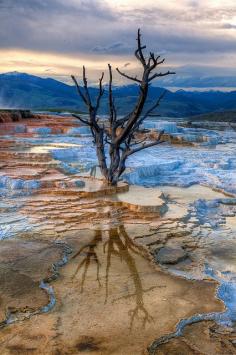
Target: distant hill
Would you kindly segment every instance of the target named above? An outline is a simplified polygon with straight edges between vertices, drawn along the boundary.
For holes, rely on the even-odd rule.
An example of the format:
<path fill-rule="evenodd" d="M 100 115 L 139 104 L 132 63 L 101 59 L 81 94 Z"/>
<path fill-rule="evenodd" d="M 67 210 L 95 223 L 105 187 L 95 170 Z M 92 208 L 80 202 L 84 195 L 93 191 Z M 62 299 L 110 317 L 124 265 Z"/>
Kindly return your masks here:
<path fill-rule="evenodd" d="M 160 85 L 166 86 L 170 88 L 173 87 L 185 88 L 192 87 L 200 89 L 202 88 L 203 89 L 208 88 L 208 89 L 220 87 L 223 88 L 232 88 L 236 87 L 236 76 L 209 76 L 202 77 L 201 75 L 196 76 L 192 75 L 186 75 L 179 73 L 180 75 L 173 76 L 171 77 L 163 78 L 163 80 L 160 80 Z"/>
<path fill-rule="evenodd" d="M 50 78 L 43 78 L 23 73 L 14 72 L 10 73 L 0 74 L 0 108 L 14 108 L 23 109 L 46 110 L 50 109 L 87 111 L 83 103 L 78 96 L 74 87 Z M 187 117 L 215 111 L 236 110 L 236 91 L 228 92 L 213 91 L 203 92 L 193 92 L 181 90 L 174 92 L 167 90 L 166 95 L 158 109 L 158 114 L 163 116 L 180 117 Z M 133 107 L 139 90 L 137 85 L 129 85 L 114 88 L 114 95 L 119 114 L 123 114 L 129 112 Z M 150 87 L 147 105 L 151 105 L 158 96 L 163 92 L 164 88 L 154 87 Z M 100 113 L 105 114 L 108 112 L 107 97 L 107 91 L 105 91 L 104 97 L 101 102 L 101 108 Z M 96 88 L 90 88 L 91 97 L 95 99 L 98 92 Z"/>
<path fill-rule="evenodd" d="M 198 115 L 189 117 L 190 120 L 194 122 L 197 121 L 208 121 L 221 122 L 225 122 L 236 123 L 236 110 L 234 111 L 215 112 L 214 112 Z"/>
<path fill-rule="evenodd" d="M 8 108 L 36 108 L 40 107 L 45 108 L 68 107 L 74 107 L 77 102 L 77 96 L 75 91 L 72 87 L 51 78 L 45 79 L 35 76 L 22 73 L 13 72 L 13 73 L 0 74 L 0 107 L 4 106 Z"/>

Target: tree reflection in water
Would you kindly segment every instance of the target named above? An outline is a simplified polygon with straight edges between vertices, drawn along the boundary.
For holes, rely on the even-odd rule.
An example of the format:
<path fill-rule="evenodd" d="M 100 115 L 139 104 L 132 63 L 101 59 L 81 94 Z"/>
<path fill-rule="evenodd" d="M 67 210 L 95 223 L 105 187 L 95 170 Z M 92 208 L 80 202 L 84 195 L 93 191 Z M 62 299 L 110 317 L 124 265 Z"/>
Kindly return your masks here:
<path fill-rule="evenodd" d="M 97 266 L 97 270 L 96 275 L 99 286 L 100 288 L 101 286 L 100 277 L 99 273 L 101 264 L 100 264 L 96 250 L 95 250 L 98 244 L 102 242 L 102 233 L 100 230 L 96 230 L 95 233 L 94 239 L 89 244 L 82 247 L 73 257 L 73 259 L 79 256 L 84 256 L 83 260 L 78 265 L 74 274 L 71 278 L 75 278 L 78 273 L 80 269 L 85 268 L 82 272 L 81 285 L 81 292 L 83 292 L 85 282 L 87 274 L 91 261 L 95 262 Z"/>
<path fill-rule="evenodd" d="M 108 239 L 104 242 L 102 237 L 104 233 L 100 230 L 96 230 L 93 240 L 88 244 L 82 247 L 72 258 L 82 257 L 82 261 L 79 263 L 73 276 L 74 279 L 80 270 L 82 271 L 81 282 L 81 292 L 83 292 L 86 278 L 89 268 L 92 262 L 96 262 L 96 277 L 99 287 L 102 287 L 100 276 L 101 263 L 99 260 L 99 244 L 103 243 L 103 252 L 106 256 L 105 277 L 105 298 L 104 302 L 107 303 L 109 296 L 109 280 L 110 270 L 113 258 L 119 258 L 121 262 L 126 264 L 133 282 L 134 292 L 120 297 L 114 300 L 113 303 L 117 302 L 122 299 L 126 299 L 133 298 L 135 301 L 135 307 L 128 312 L 130 319 L 130 330 L 132 330 L 135 319 L 142 319 L 142 326 L 145 327 L 147 323 L 150 323 L 153 319 L 145 307 L 143 294 L 161 286 L 156 285 L 146 289 L 144 289 L 137 267 L 134 254 L 139 255 L 143 255 L 143 250 L 134 243 L 129 237 L 123 225 L 122 226 L 108 230 Z"/>

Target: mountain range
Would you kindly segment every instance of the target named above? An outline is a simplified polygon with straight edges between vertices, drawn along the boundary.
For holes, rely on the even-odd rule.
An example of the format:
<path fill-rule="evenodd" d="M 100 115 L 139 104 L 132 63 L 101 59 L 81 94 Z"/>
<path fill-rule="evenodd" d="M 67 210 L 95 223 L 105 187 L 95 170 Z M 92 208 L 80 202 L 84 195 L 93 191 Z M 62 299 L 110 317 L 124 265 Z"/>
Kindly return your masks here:
<path fill-rule="evenodd" d="M 39 110 L 49 110 L 49 109 L 86 112 L 84 105 L 77 93 L 75 87 L 51 78 L 43 78 L 36 76 L 23 73 L 12 72 L 10 73 L 0 74 L 0 108 L 13 108 Z M 216 91 L 202 91 L 204 92 L 179 90 L 175 92 L 166 89 L 166 94 L 159 107 L 157 113 L 162 116 L 179 117 L 188 117 L 205 113 L 232 110 L 236 110 L 236 90 L 228 92 Z M 128 113 L 134 107 L 139 89 L 137 85 L 127 85 L 114 87 L 114 96 L 118 114 Z M 153 104 L 163 91 L 163 88 L 151 86 L 149 90 L 149 96 L 147 102 L 147 107 Z M 108 93 L 105 86 L 105 93 L 101 101 L 100 114 L 106 114 L 108 111 L 107 99 Z M 93 100 L 95 100 L 99 89 L 91 87 L 90 93 Z"/>

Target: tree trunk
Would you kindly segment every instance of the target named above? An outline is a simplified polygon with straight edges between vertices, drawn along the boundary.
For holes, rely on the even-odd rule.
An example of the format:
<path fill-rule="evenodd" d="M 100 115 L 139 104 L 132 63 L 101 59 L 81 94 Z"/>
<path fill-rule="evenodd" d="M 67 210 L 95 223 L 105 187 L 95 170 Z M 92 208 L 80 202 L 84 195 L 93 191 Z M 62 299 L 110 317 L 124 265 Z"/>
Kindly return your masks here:
<path fill-rule="evenodd" d="M 108 180 L 108 171 L 106 162 L 106 158 L 104 144 L 104 136 L 103 138 L 104 133 L 102 130 L 98 132 L 95 132 L 94 137 L 95 135 L 95 138 L 96 152 L 99 164 L 99 167 L 103 176 Z"/>

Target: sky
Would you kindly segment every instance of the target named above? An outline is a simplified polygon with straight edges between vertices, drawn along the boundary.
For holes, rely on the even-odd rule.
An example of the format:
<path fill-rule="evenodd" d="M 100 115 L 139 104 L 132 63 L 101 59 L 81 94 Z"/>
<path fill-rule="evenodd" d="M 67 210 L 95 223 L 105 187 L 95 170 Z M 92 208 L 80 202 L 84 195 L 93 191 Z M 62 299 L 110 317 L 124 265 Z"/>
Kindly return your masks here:
<path fill-rule="evenodd" d="M 136 46 L 137 28 L 141 28 L 143 41 L 147 46 L 149 51 L 153 51 L 167 59 L 161 71 L 171 69 L 177 72 L 175 79 L 183 77 L 226 76 L 236 76 L 236 0 L 228 0 L 136 0 L 0 0 L 0 72 L 19 71 L 38 75 L 58 78 L 65 81 L 69 80 L 71 73 L 80 76 L 82 65 L 86 65 L 88 75 L 91 83 L 95 83 L 101 71 L 106 70 L 107 63 L 111 63 L 114 68 L 118 66 L 130 73 L 139 72 L 140 68 L 133 54 Z M 121 84 L 123 79 L 115 77 L 116 82 Z"/>

